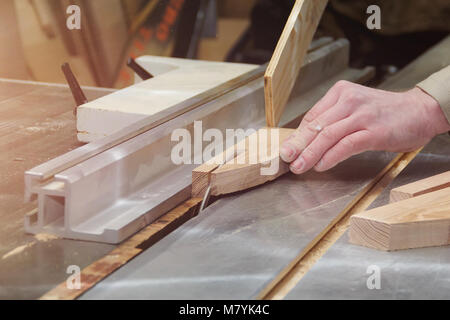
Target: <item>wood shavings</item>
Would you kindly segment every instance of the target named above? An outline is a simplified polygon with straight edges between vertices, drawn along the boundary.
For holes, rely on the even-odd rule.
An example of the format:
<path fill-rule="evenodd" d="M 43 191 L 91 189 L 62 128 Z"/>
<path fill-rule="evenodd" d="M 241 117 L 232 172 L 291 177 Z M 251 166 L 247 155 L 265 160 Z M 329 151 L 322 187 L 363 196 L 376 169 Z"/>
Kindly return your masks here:
<path fill-rule="evenodd" d="M 28 248 L 32 247 L 35 243 L 36 242 L 30 242 L 30 243 L 20 246 L 10 251 L 4 255 L 2 256 L 2 260 L 6 259 L 12 256 L 14 256 L 21 253 Z"/>
<path fill-rule="evenodd" d="M 35 235 L 36 240 L 37 240 L 41 242 L 47 242 L 53 240 L 58 239 L 58 237 L 54 235 L 50 234 L 42 233 L 40 233 Z"/>

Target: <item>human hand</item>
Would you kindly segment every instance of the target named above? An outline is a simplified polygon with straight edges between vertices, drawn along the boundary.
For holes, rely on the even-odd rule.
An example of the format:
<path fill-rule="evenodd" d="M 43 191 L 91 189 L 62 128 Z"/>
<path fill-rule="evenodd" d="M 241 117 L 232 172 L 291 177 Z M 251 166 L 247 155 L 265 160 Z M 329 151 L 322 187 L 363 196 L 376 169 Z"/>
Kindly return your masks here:
<path fill-rule="evenodd" d="M 397 152 L 405 152 L 414 150 L 426 144 L 436 135 L 450 130 L 450 125 L 436 100 L 417 87 L 405 92 L 391 92 L 371 88 L 345 81 L 338 81 L 326 94 L 305 116 L 295 133 L 283 142 L 280 151 L 281 158 L 290 164 L 291 171 L 296 174 L 303 173 L 313 168 L 317 171 L 324 171 L 329 169 L 353 155 L 370 150 L 383 150 Z"/>

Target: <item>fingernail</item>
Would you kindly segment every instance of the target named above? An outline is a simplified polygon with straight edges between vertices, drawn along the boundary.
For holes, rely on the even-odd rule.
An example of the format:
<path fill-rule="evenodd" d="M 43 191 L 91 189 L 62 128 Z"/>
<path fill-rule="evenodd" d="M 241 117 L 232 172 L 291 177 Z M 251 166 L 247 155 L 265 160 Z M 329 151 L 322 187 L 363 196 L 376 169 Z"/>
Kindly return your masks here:
<path fill-rule="evenodd" d="M 291 147 L 283 145 L 280 150 L 280 156 L 283 161 L 287 162 L 291 161 L 292 157 L 294 153 L 294 151 Z"/>
<path fill-rule="evenodd" d="M 319 171 L 322 169 L 323 165 L 323 160 L 321 160 L 315 165 L 315 169 Z"/>
<path fill-rule="evenodd" d="M 305 166 L 305 162 L 303 158 L 303 157 L 299 156 L 290 166 L 292 172 L 293 171 L 295 173 L 302 173 L 303 170 Z"/>

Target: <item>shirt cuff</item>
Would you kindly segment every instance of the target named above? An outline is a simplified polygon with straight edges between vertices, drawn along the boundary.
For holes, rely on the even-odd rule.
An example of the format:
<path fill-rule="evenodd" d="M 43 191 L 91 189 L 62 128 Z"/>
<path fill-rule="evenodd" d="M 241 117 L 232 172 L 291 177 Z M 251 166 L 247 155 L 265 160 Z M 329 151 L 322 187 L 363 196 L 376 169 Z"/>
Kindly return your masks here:
<path fill-rule="evenodd" d="M 443 69 L 433 74 L 429 77 L 416 85 L 418 87 L 437 100 L 445 115 L 448 121 L 450 122 L 450 65 Z"/>

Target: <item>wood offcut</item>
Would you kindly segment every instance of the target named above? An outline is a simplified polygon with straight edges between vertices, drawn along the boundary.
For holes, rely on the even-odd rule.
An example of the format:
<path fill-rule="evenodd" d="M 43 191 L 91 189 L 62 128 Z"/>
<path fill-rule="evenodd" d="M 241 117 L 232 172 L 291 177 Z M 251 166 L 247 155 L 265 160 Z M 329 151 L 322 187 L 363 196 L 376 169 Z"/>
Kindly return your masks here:
<path fill-rule="evenodd" d="M 278 128 L 264 128 L 247 137 L 241 144 L 236 145 L 202 165 L 192 171 L 192 197 L 202 197 L 210 185 L 211 189 L 211 195 L 215 196 L 245 190 L 273 180 L 288 172 L 289 168 L 288 164 L 283 162 L 279 155 L 279 146 L 285 139 L 295 131 L 294 129 Z M 267 139 L 265 144 L 261 145 L 262 139 Z M 272 145 L 272 141 L 276 141 L 277 145 Z M 227 159 L 227 155 L 231 154 L 230 159 Z M 220 163 L 225 163 L 221 166 L 220 167 Z"/>
<path fill-rule="evenodd" d="M 448 171 L 443 173 L 424 179 L 401 186 L 397 188 L 391 190 L 390 195 L 390 201 L 391 203 L 407 199 L 431 192 L 439 190 L 445 188 L 450 187 L 450 171 Z"/>
<path fill-rule="evenodd" d="M 435 246 L 441 246 L 450 244 L 450 188 L 444 188 L 444 189 L 393 203 L 355 215 L 351 219 L 349 234 L 349 238 L 351 243 L 376 249 L 388 251 L 426 247 Z"/>

